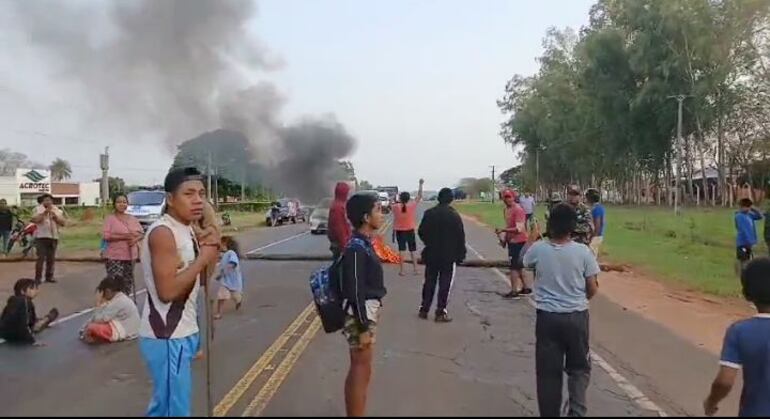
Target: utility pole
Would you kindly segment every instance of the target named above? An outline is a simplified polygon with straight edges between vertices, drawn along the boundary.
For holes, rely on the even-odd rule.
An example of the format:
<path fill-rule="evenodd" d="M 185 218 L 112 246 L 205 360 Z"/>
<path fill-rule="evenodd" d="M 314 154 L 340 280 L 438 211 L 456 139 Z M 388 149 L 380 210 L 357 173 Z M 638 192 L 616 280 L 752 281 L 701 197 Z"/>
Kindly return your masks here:
<path fill-rule="evenodd" d="M 108 175 L 109 167 L 109 147 L 105 147 L 105 153 L 100 155 L 100 167 L 102 171 L 101 184 L 101 206 L 104 207 L 109 200 L 109 179 Z"/>
<path fill-rule="evenodd" d="M 241 184 L 241 202 L 245 202 L 245 184 L 246 174 L 246 170 L 245 165 L 242 169 Z"/>
<path fill-rule="evenodd" d="M 680 94 L 681 95 L 669 96 L 668 99 L 676 99 L 678 103 L 677 138 L 674 148 L 674 155 L 677 166 L 677 170 L 675 174 L 674 209 L 675 215 L 679 215 L 679 183 L 682 171 L 679 156 L 679 148 L 682 141 L 683 108 L 683 102 L 688 96 Z M 705 172 L 704 173 L 704 179 L 705 177 Z M 705 168 L 701 169 L 705 170 Z"/>
<path fill-rule="evenodd" d="M 213 196 L 212 191 L 212 176 L 211 178 L 212 170 L 212 155 L 210 150 L 208 154 L 207 175 L 207 193 L 210 201 L 212 197 Z"/>
<path fill-rule="evenodd" d="M 491 187 L 492 204 L 496 203 L 495 202 L 496 183 L 495 180 L 495 167 L 493 164 L 491 167 L 492 172 L 491 176 L 492 189 Z"/>

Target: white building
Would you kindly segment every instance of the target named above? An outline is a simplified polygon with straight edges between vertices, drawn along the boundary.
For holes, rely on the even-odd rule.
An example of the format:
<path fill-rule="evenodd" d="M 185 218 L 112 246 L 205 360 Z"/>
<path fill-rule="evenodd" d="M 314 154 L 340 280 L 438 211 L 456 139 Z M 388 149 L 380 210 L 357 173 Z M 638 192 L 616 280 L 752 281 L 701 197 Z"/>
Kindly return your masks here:
<path fill-rule="evenodd" d="M 17 169 L 15 176 L 0 177 L 0 199 L 5 199 L 9 205 L 32 206 L 37 204 L 37 198 L 44 193 L 49 193 L 54 196 L 54 202 L 58 205 L 91 206 L 100 205 L 100 186 L 98 182 L 78 183 L 52 183 L 49 170 L 37 169 Z"/>

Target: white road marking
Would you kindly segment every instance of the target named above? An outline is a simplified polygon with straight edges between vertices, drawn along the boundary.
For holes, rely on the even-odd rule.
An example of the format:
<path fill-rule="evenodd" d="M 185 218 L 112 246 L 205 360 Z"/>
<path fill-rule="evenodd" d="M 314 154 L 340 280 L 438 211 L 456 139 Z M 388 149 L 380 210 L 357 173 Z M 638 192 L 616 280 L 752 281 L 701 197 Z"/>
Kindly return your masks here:
<path fill-rule="evenodd" d="M 89 308 L 71 314 L 61 318 L 51 323 L 50 326 L 53 327 L 76 318 L 86 315 L 94 311 L 94 308 Z M 276 242 L 274 242 L 269 244 L 253 250 L 252 250 L 247 253 L 254 253 L 268 248 L 297 238 L 306 235 L 310 232 L 304 232 Z M 147 292 L 146 288 L 141 290 L 137 291 L 136 295 L 138 296 Z M 4 339 L 0 339 L 0 344 L 6 343 Z"/>
<path fill-rule="evenodd" d="M 592 361 L 599 365 L 626 394 L 633 402 L 643 409 L 655 412 L 660 417 L 668 417 L 667 413 L 655 403 L 648 398 L 640 389 L 630 382 L 604 359 L 592 350 L 590 354 Z M 509 278 L 497 268 L 490 268 L 505 284 L 509 284 Z M 484 256 L 467 243 L 466 247 L 472 252 L 481 260 L 487 260 Z M 534 308 L 536 304 L 532 298 L 526 297 L 527 302 Z"/>
<path fill-rule="evenodd" d="M 247 254 L 252 254 L 283 243 L 290 241 L 302 236 L 309 234 L 309 231 L 304 231 L 306 232 L 300 233 L 295 235 L 279 241 L 271 243 L 261 247 L 248 251 Z"/>

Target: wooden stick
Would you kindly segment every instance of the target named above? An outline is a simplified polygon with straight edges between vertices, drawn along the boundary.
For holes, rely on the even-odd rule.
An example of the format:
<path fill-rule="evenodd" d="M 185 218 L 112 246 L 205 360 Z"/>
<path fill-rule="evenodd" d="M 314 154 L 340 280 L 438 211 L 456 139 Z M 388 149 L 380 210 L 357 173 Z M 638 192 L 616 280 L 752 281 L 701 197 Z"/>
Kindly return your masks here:
<path fill-rule="evenodd" d="M 204 315 L 206 323 L 204 349 L 205 363 L 206 391 L 206 407 L 207 417 L 213 417 L 213 408 L 214 410 L 212 391 L 212 378 L 211 369 L 212 355 L 213 327 L 214 329 L 209 286 L 209 277 L 208 266 L 201 272 L 201 283 L 203 284 L 205 301 L 204 308 Z"/>

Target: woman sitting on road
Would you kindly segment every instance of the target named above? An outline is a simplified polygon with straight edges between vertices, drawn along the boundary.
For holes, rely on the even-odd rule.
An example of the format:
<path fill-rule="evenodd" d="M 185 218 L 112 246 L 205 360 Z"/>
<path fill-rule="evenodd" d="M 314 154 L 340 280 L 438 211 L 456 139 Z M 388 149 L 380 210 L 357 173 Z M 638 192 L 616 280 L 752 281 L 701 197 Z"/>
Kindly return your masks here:
<path fill-rule="evenodd" d="M 418 195 L 415 200 L 411 200 L 411 195 L 407 192 L 402 192 L 399 196 L 400 203 L 395 207 L 393 212 L 394 218 L 394 229 L 398 245 L 400 260 L 399 259 L 400 268 L 399 275 L 404 277 L 403 262 L 403 254 L 408 248 L 414 270 L 414 275 L 419 275 L 415 253 L 417 249 L 415 229 L 417 228 L 416 221 L 416 210 L 418 205 L 422 199 L 424 180 L 420 178 Z"/>
<path fill-rule="evenodd" d="M 87 323 L 80 332 L 80 338 L 85 342 L 90 344 L 103 343 L 110 343 L 135 339 L 138 335 L 140 319 L 137 307 L 129 297 L 121 291 L 125 280 L 117 277 L 106 277 L 97 288 L 97 306 Z"/>
<path fill-rule="evenodd" d="M 105 263 L 107 276 L 122 278 L 121 291 L 129 295 L 133 292 L 134 284 L 134 265 L 139 256 L 138 244 L 143 236 L 143 230 L 137 219 L 131 215 L 126 213 L 128 206 L 128 200 L 126 195 L 120 194 L 113 199 L 114 213 L 108 216 L 104 221 L 103 238 L 106 242 L 107 246 L 104 252 Z"/>

